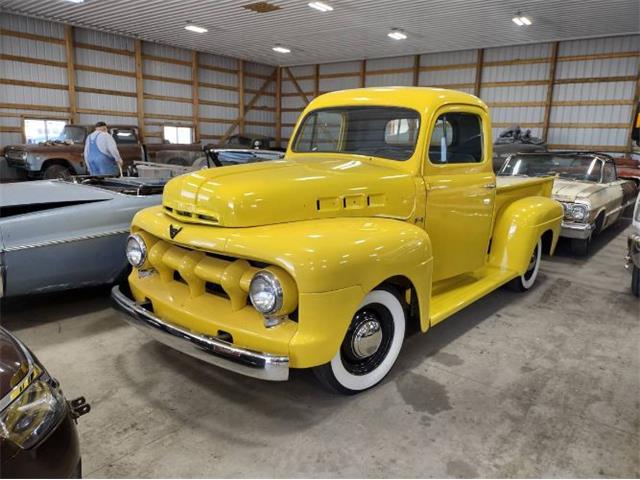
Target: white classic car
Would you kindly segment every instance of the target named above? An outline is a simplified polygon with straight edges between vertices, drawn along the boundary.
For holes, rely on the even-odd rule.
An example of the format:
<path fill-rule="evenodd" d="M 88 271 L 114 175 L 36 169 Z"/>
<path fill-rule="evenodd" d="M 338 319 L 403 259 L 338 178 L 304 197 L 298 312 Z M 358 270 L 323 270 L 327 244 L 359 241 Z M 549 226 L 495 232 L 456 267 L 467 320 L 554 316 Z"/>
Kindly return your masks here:
<path fill-rule="evenodd" d="M 634 203 L 637 193 L 637 185 L 632 181 L 618 178 L 613 158 L 605 154 L 578 152 L 517 153 L 508 158 L 498 174 L 505 176 L 556 176 L 552 196 L 563 205 L 565 213 L 562 225 L 561 236 L 571 239 L 571 248 L 576 255 L 587 255 L 592 237 L 616 222 L 626 208 Z"/>

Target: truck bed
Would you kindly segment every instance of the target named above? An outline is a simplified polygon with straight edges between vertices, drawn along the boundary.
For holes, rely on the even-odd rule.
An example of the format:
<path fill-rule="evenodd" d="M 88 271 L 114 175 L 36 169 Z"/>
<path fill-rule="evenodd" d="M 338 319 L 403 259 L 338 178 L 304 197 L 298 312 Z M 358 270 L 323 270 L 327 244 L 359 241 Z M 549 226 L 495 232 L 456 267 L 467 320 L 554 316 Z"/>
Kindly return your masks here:
<path fill-rule="evenodd" d="M 496 190 L 496 212 L 498 212 L 505 206 L 518 199 L 531 196 L 536 196 L 551 197 L 553 186 L 554 177 L 536 177 L 514 176 L 498 176 L 496 179 L 497 192 Z"/>

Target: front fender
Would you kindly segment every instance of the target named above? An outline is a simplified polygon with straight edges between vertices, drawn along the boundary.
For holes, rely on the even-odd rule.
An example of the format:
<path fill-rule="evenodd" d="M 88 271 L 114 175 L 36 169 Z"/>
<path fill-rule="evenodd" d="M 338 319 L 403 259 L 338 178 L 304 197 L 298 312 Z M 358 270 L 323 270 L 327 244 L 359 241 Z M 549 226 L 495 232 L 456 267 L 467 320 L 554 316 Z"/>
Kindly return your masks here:
<path fill-rule="evenodd" d="M 496 220 L 492 240 L 490 256 L 490 264 L 501 269 L 512 270 L 520 275 L 525 273 L 530 261 L 531 254 L 537 242 L 545 233 L 550 231 L 552 236 L 549 254 L 553 254 L 559 236 L 563 214 L 563 209 L 560 203 L 548 197 L 534 196 L 514 201 L 501 212 Z"/>

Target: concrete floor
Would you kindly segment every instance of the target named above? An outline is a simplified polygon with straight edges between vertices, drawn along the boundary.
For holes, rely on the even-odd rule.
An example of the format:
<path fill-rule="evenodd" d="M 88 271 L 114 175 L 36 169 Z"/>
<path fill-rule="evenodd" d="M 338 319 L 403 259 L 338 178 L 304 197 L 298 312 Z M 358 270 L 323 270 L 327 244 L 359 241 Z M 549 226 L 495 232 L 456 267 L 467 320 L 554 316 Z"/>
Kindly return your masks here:
<path fill-rule="evenodd" d="M 218 476 L 279 477 L 638 477 L 640 473 L 640 302 L 629 294 L 630 277 L 622 266 L 626 243 L 625 223 L 602 235 L 589 259 L 574 259 L 563 243 L 557 256 L 544 262 L 536 288 L 525 295 L 501 289 L 425 334 L 408 338 L 395 368 L 380 387 L 356 397 L 337 397 L 321 390 L 309 372 L 295 372 L 289 383 L 266 383 L 222 371 L 166 348 L 121 322 L 110 308 L 105 289 L 14 302 L 6 307 L 1 321 L 26 341 L 61 383 L 69 397 L 85 395 L 93 409 L 79 423 L 85 476 L 92 477 L 214 477 Z"/>

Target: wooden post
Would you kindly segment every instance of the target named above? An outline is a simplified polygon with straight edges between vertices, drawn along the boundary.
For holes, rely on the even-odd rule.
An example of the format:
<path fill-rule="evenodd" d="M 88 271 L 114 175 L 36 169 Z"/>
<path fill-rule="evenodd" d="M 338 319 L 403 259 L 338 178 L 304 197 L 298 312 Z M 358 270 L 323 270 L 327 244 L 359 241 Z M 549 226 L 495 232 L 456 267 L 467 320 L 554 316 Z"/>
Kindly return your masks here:
<path fill-rule="evenodd" d="M 413 78 L 412 85 L 415 86 L 419 86 L 420 72 L 420 62 L 421 54 L 420 56 L 419 54 L 414 56 L 413 74 Z"/>
<path fill-rule="evenodd" d="M 276 130 L 275 134 L 276 145 L 278 148 L 281 146 L 282 134 L 282 69 L 279 65 L 277 68 L 276 79 Z"/>
<path fill-rule="evenodd" d="M 303 100 L 306 106 L 310 101 L 307 97 L 305 92 L 302 89 L 288 66 L 283 68 L 284 71 L 287 75 L 289 79 L 300 96 Z"/>
<path fill-rule="evenodd" d="M 474 93 L 478 98 L 480 95 L 482 83 L 482 74 L 484 59 L 484 49 L 478 49 L 477 53 L 476 66 L 475 78 L 474 87 Z"/>
<path fill-rule="evenodd" d="M 64 38 L 66 54 L 68 95 L 69 99 L 69 110 L 71 118 L 71 122 L 74 123 L 78 122 L 77 109 L 76 79 L 75 74 L 75 59 L 73 31 L 73 27 L 69 25 L 65 25 L 64 32 Z"/>
<path fill-rule="evenodd" d="M 552 44 L 549 62 L 549 75 L 548 80 L 543 123 L 541 137 L 547 143 L 548 134 L 550 123 L 550 116 L 552 107 L 554 88 L 556 76 L 557 61 L 558 57 L 559 42 L 556 41 Z"/>
<path fill-rule="evenodd" d="M 194 143 L 200 143 L 199 112 L 199 104 L 200 106 L 199 98 L 199 60 L 197 51 L 192 51 L 191 62 L 192 90 L 192 116 L 193 130 L 194 134 L 193 139 Z"/>
<path fill-rule="evenodd" d="M 314 97 L 315 97 L 319 96 L 320 92 L 320 66 L 319 64 L 315 64 L 314 69 Z"/>
<path fill-rule="evenodd" d="M 633 102 L 631 106 L 631 117 L 630 126 L 628 132 L 626 150 L 627 155 L 631 155 L 633 151 L 633 140 L 631 136 L 634 128 L 638 119 L 635 115 L 640 115 L 640 109 L 638 106 L 640 103 L 640 65 L 638 65 L 638 70 L 635 83 L 635 90 Z"/>
<path fill-rule="evenodd" d="M 239 123 L 239 133 L 244 135 L 245 131 L 245 73 L 244 60 L 240 59 L 238 62 L 238 114 L 241 119 Z"/>
<path fill-rule="evenodd" d="M 366 68 L 367 60 L 365 59 L 361 61 L 360 66 L 360 77 L 359 75 L 360 81 L 360 87 L 363 88 L 366 86 Z"/>
<path fill-rule="evenodd" d="M 136 39 L 134 43 L 136 90 L 136 110 L 138 125 L 138 132 L 140 140 L 144 141 L 144 86 L 143 73 L 142 50 L 142 40 Z"/>

